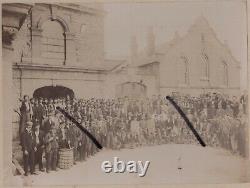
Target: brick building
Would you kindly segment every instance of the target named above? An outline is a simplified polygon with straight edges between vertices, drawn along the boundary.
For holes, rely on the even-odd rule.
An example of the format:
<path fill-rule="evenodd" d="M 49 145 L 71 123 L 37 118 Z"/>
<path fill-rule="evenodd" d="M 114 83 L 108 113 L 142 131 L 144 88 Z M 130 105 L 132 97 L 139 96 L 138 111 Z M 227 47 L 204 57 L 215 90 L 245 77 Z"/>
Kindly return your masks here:
<path fill-rule="evenodd" d="M 193 94 L 197 94 L 208 91 L 219 91 L 223 93 L 236 94 L 240 93 L 240 63 L 235 60 L 226 44 L 221 43 L 217 38 L 215 33 L 204 17 L 199 18 L 190 28 L 186 35 L 181 38 L 177 33 L 173 40 L 155 47 L 155 38 L 152 27 L 148 30 L 147 41 L 147 47 L 145 51 L 139 54 L 137 48 L 136 37 L 132 37 L 131 44 L 131 58 L 126 61 L 108 61 L 104 60 L 104 21 L 105 13 L 102 8 L 102 4 L 83 4 L 79 5 L 75 4 L 42 4 L 35 4 L 25 20 L 14 42 L 15 58 L 13 62 L 13 96 L 15 100 L 21 97 L 25 94 L 36 97 L 42 96 L 46 93 L 49 95 L 58 91 L 56 95 L 60 97 L 68 95 L 78 97 L 107 97 L 122 96 L 125 90 L 140 92 L 144 93 L 143 96 L 150 96 L 154 94 L 160 94 L 165 95 L 172 92 L 176 92 L 180 91 Z M 135 86 L 139 91 L 134 90 Z M 17 103 L 13 106 L 18 107 Z"/>
<path fill-rule="evenodd" d="M 91 97 L 107 97 L 122 96 L 125 90 L 127 95 L 149 97 L 154 94 L 160 94 L 165 95 L 171 92 L 176 92 L 180 91 L 195 94 L 205 91 L 220 91 L 224 93 L 235 94 L 240 93 L 240 63 L 235 60 L 227 46 L 219 41 L 207 21 L 203 18 L 198 19 L 185 36 L 181 37 L 176 33 L 174 40 L 159 46 L 155 46 L 154 34 L 152 28 L 149 30 L 147 38 L 148 44 L 144 53 L 137 52 L 136 36 L 131 39 L 131 59 L 126 61 L 104 61 L 104 12 L 101 4 L 40 4 L 3 4 L 3 68 L 4 98 L 5 114 L 13 114 L 12 118 L 6 115 L 3 120 L 5 125 L 14 125 L 4 127 L 5 154 L 4 159 L 4 172 L 6 176 L 10 175 L 10 169 L 13 139 L 17 138 L 19 116 L 12 111 L 19 108 L 18 99 L 26 94 L 37 97 L 42 96 L 46 93 L 52 95 L 55 88 L 59 91 L 58 96 Z"/>
<path fill-rule="evenodd" d="M 12 68 L 13 70 L 12 75 L 13 79 L 12 84 L 13 109 L 18 109 L 20 104 L 17 101 L 25 95 L 32 97 L 66 97 L 66 95 L 73 97 L 93 97 L 91 96 L 101 97 L 103 92 L 105 77 L 109 69 L 112 69 L 114 63 L 104 64 L 104 19 L 105 13 L 102 8 L 102 4 L 83 4 L 79 5 L 75 4 L 46 4 L 35 3 L 22 21 L 23 22 L 16 35 L 12 45 L 13 49 Z M 8 14 L 8 9 L 17 9 L 24 4 L 4 4 L 5 15 L 3 26 L 7 36 L 10 26 L 13 21 L 12 17 L 19 12 Z M 18 122 L 19 118 L 18 114 L 14 113 L 13 118 L 13 122 L 14 130 L 18 130 Z M 14 131 L 14 138 L 16 137 L 18 131 Z M 6 39 L 8 37 L 2 36 Z"/>
<path fill-rule="evenodd" d="M 148 95 L 157 93 L 164 96 L 173 92 L 182 92 L 197 95 L 204 92 L 212 92 L 214 91 L 224 93 L 222 94 L 236 95 L 240 95 L 240 63 L 233 56 L 226 43 L 219 41 L 214 31 L 209 25 L 208 21 L 204 17 L 200 17 L 196 21 L 189 29 L 186 35 L 181 37 L 176 31 L 174 38 L 171 41 L 158 46 L 155 45 L 155 38 L 152 27 L 148 28 L 147 41 L 147 48 L 142 52 L 138 53 L 136 38 L 132 37 L 131 51 L 132 57 L 130 68 L 134 70 L 136 76 L 134 78 L 135 81 L 144 83 L 147 88 Z M 124 73 L 124 67 L 120 71 Z"/>
<path fill-rule="evenodd" d="M 64 88 L 69 88 L 68 93 L 77 96 L 92 96 L 99 92 L 91 92 L 101 87 L 101 83 L 105 74 L 109 67 L 103 65 L 104 57 L 104 45 L 103 24 L 104 12 L 101 5 L 84 4 L 80 6 L 75 4 L 34 4 L 32 11 L 28 16 L 17 37 L 16 44 L 16 59 L 13 63 L 13 70 L 14 98 L 18 98 L 27 93 L 29 96 L 38 95 L 43 92 L 35 91 L 40 88 L 50 91 L 53 87 Z M 68 92 L 65 89 L 61 91 L 64 95 Z M 82 90 L 81 88 L 85 86 L 90 89 Z"/>

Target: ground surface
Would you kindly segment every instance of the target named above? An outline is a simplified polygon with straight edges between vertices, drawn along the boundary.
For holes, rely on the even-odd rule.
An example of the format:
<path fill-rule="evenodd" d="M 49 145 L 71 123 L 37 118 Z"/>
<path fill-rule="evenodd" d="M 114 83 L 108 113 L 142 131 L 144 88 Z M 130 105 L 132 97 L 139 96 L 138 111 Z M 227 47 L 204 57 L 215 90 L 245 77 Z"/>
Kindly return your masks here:
<path fill-rule="evenodd" d="M 238 156 L 235 156 L 224 150 L 207 147 L 204 148 L 200 146 L 188 145 L 176 145 L 171 145 L 151 146 L 132 149 L 125 149 L 117 151 L 107 150 L 103 150 L 97 153 L 96 155 L 89 158 L 85 162 L 79 163 L 68 170 L 59 170 L 58 172 L 42 173 L 36 176 L 30 176 L 24 180 L 26 183 L 36 185 L 70 185 L 93 184 L 152 184 L 175 183 L 236 183 L 250 181 L 247 177 L 246 167 L 249 167 L 246 160 Z M 132 160 L 136 161 L 140 160 L 144 162 L 147 160 L 151 162 L 145 177 L 139 177 L 138 174 L 130 174 L 126 172 L 122 174 L 108 173 L 104 173 L 101 169 L 101 163 L 105 160 L 114 161 L 113 157 L 119 157 L 120 160 L 127 161 Z"/>

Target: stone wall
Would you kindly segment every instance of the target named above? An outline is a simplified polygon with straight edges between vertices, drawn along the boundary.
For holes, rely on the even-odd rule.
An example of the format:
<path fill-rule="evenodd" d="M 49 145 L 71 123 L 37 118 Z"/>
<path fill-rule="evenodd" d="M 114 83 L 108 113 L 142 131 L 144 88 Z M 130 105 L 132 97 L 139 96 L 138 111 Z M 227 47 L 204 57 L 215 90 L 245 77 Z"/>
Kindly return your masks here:
<path fill-rule="evenodd" d="M 163 57 L 160 63 L 160 88 L 172 88 L 175 90 L 195 91 L 196 92 L 200 90 L 219 90 L 226 93 L 233 94 L 240 92 L 240 63 L 236 61 L 225 44 L 223 44 L 217 39 L 215 34 L 208 24 L 205 19 L 201 19 L 191 27 L 187 35 L 177 40 Z M 183 84 L 180 80 L 183 75 L 183 70 L 181 70 L 180 65 L 186 59 L 187 62 L 188 82 Z M 208 63 L 208 76 L 204 77 L 204 63 Z M 225 63 L 227 67 L 227 74 L 224 74 L 223 66 Z M 223 80 L 225 75 L 227 81 Z"/>
<path fill-rule="evenodd" d="M 43 29 L 43 25 L 49 20 L 54 21 L 60 24 L 62 28 L 64 37 L 66 41 L 65 48 L 66 58 L 65 62 L 62 61 L 61 65 L 84 67 L 91 64 L 99 64 L 103 63 L 104 55 L 104 13 L 101 8 L 95 9 L 95 4 L 91 4 L 90 8 L 83 6 L 81 8 L 73 6 L 67 6 L 64 4 L 44 4 L 36 3 L 32 10 L 32 14 L 28 15 L 27 20 L 30 20 L 30 23 L 24 24 L 23 27 L 27 27 L 31 28 L 30 33 L 26 33 L 26 36 L 22 36 L 16 41 L 23 41 L 23 37 L 28 38 L 27 41 L 31 41 L 31 57 L 24 59 L 25 63 L 36 64 L 53 64 L 53 60 L 42 56 Z M 46 28 L 46 30 L 52 29 L 51 30 L 53 33 L 53 28 Z M 59 64 L 56 60 L 54 64 Z M 15 62 L 19 63 L 18 61 Z"/>

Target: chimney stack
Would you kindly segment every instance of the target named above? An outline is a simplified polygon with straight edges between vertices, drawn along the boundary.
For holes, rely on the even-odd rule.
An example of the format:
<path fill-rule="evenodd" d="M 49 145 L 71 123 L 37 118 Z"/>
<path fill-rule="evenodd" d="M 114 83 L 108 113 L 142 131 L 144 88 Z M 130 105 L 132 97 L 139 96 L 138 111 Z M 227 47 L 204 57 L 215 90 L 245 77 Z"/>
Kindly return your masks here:
<path fill-rule="evenodd" d="M 151 26 L 149 26 L 147 32 L 147 39 L 146 37 L 147 42 L 146 51 L 147 55 L 152 56 L 155 52 L 155 39 L 154 30 L 152 29 L 155 29 Z"/>

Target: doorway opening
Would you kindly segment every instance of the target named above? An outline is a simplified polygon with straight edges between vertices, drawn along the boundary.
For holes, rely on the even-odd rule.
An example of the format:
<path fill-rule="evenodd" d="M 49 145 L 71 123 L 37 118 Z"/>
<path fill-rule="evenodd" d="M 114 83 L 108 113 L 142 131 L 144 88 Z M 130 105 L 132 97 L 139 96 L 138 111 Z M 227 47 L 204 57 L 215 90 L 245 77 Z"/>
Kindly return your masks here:
<path fill-rule="evenodd" d="M 74 98 L 74 94 L 73 90 L 66 87 L 60 86 L 45 86 L 40 88 L 39 88 L 34 91 L 33 96 L 35 98 L 44 98 L 51 99 L 62 98 L 66 98 L 68 95 L 71 99 Z"/>

